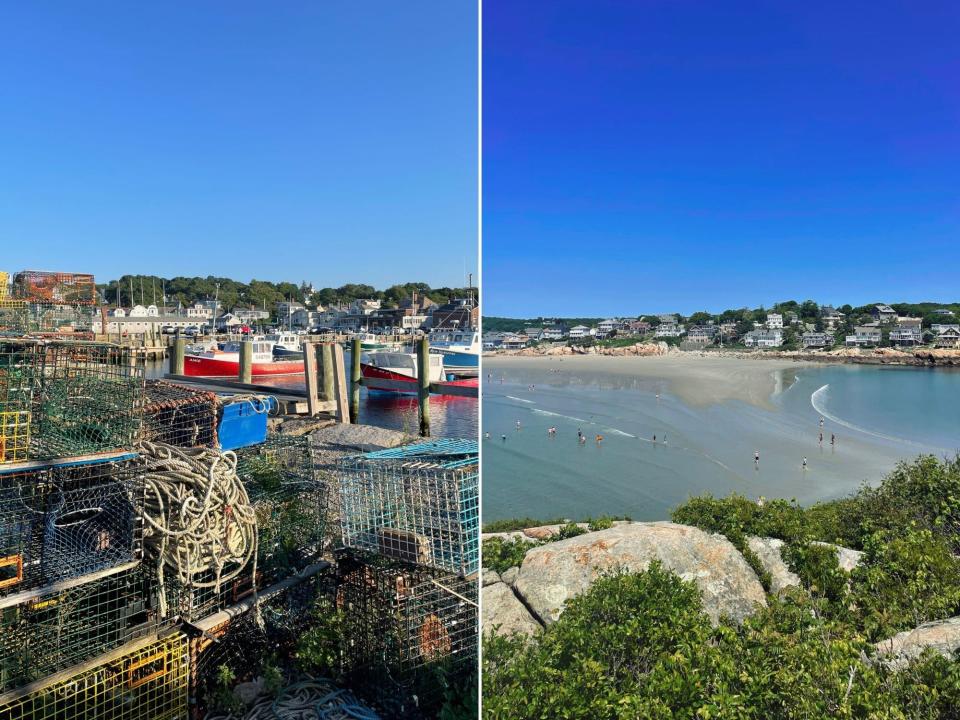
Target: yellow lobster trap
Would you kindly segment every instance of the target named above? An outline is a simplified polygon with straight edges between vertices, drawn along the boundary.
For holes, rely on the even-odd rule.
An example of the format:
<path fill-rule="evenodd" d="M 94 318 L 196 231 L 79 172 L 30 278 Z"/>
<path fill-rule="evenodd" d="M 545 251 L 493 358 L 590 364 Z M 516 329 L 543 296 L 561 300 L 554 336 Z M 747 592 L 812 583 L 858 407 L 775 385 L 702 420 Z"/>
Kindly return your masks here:
<path fill-rule="evenodd" d="M 0 411 L 0 463 L 24 461 L 28 459 L 30 446 L 30 429 L 31 413 L 27 410 Z"/>
<path fill-rule="evenodd" d="M 108 656 L 95 665 L 85 667 L 71 677 L 62 673 L 38 689 L 32 686 L 21 691 L 0 696 L 0 719 L 18 720 L 187 720 L 189 668 L 188 640 L 181 632 L 161 640 L 144 641 Z"/>

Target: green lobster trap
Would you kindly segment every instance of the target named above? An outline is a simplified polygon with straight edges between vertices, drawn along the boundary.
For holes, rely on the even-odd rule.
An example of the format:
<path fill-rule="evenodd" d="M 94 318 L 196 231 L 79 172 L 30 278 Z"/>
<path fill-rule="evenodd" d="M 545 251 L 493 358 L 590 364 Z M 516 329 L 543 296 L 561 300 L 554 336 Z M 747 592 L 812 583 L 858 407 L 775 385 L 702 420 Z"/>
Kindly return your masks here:
<path fill-rule="evenodd" d="M 114 653 L 103 661 L 72 676 L 58 679 L 37 689 L 17 695 L 10 693 L 0 696 L 0 719 L 9 720 L 187 720 L 189 666 L 188 661 L 188 642 L 183 634 L 177 633 L 165 639 L 139 642 L 121 654 Z"/>
<path fill-rule="evenodd" d="M 180 447 L 206 447 L 215 448 L 217 444 L 217 429 L 219 401 L 215 393 L 195 389 L 163 380 L 146 380 L 145 399 L 143 411 L 142 438 L 147 441 L 164 443 Z"/>
<path fill-rule="evenodd" d="M 0 463 L 42 460 L 85 455 L 132 448 L 140 430 L 144 388 L 143 367 L 127 349 L 108 344 L 79 342 L 0 339 Z"/>

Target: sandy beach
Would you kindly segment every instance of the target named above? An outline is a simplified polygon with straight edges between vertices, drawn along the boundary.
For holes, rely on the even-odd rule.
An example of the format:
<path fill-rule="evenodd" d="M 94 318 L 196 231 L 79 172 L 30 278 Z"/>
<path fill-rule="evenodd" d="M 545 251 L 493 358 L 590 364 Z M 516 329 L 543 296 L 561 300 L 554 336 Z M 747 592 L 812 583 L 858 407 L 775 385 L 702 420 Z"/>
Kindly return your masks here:
<path fill-rule="evenodd" d="M 561 375 L 575 376 L 580 373 L 603 374 L 638 380 L 653 380 L 665 382 L 668 391 L 693 407 L 703 407 L 731 400 L 738 400 L 767 409 L 771 408 L 770 398 L 773 393 L 792 381 L 792 372 L 813 364 L 806 361 L 712 357 L 691 353 L 683 354 L 676 353 L 662 356 L 634 357 L 599 356 L 593 355 L 555 357 L 485 356 L 483 362 L 484 373 L 491 373 L 495 382 L 498 369 L 558 370 Z"/>

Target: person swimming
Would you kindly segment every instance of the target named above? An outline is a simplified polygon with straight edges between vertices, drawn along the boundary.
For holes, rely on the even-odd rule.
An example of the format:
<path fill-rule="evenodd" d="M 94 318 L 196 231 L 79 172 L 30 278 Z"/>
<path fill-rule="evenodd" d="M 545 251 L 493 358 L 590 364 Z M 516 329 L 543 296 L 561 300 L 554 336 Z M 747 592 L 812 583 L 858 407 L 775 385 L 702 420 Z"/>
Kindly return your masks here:
<path fill-rule="evenodd" d="M 489 431 L 485 433 L 485 439 L 489 439 L 490 437 L 490 433 Z"/>
<path fill-rule="evenodd" d="M 501 439 L 504 443 L 506 441 L 507 437 L 506 433 L 501 435 Z"/>

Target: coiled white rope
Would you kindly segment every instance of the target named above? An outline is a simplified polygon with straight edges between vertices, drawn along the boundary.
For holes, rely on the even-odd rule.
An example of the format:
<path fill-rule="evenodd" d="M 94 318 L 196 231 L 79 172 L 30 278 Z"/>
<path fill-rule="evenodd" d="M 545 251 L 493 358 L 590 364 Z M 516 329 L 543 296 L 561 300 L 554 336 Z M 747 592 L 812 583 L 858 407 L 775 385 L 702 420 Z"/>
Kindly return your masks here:
<path fill-rule="evenodd" d="M 327 679 L 308 679 L 294 684 L 284 689 L 276 699 L 265 697 L 258 699 L 244 715 L 210 713 L 206 715 L 205 720 L 380 720 L 374 711 L 360 703 L 350 691 L 339 688 Z"/>
<path fill-rule="evenodd" d="M 235 579 L 253 558 L 252 576 L 256 593 L 257 551 L 257 519 L 246 490 L 236 473 L 237 457 L 232 451 L 223 453 L 207 448 L 182 448 L 160 443 L 143 442 L 137 449 L 145 465 L 144 549 L 157 563 L 161 616 L 167 616 L 165 576 L 170 573 L 183 588 L 212 588 L 219 594 L 222 583 Z"/>

